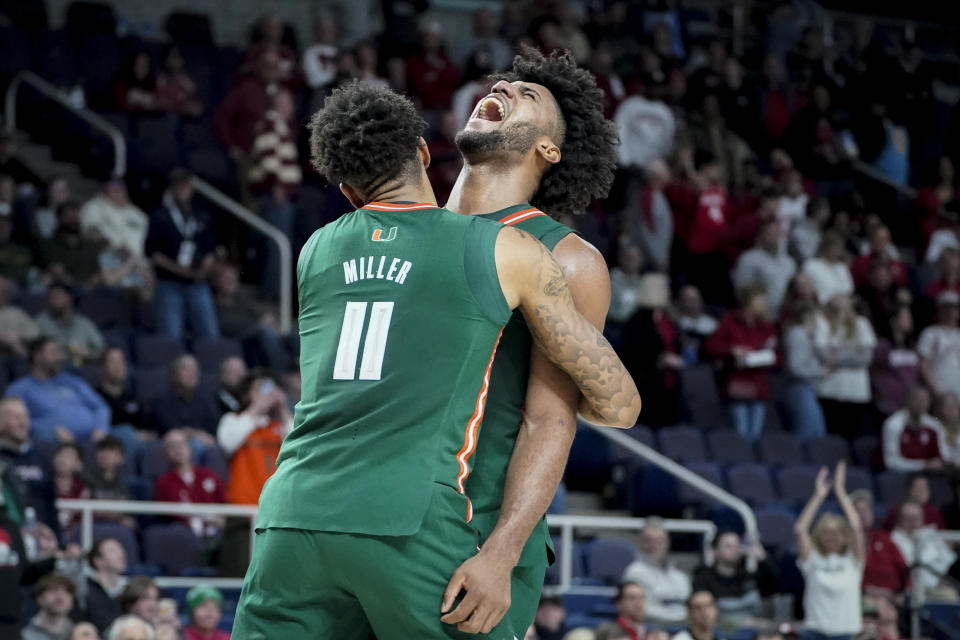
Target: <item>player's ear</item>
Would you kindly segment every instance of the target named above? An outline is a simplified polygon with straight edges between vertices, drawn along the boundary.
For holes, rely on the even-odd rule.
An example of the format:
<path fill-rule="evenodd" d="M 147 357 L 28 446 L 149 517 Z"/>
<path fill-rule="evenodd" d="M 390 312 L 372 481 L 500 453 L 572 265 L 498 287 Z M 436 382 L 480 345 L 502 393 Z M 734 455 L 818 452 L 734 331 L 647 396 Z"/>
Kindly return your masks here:
<path fill-rule="evenodd" d="M 419 156 L 424 168 L 425 169 L 429 168 L 431 161 L 431 156 L 428 145 L 423 137 L 420 137 L 418 143 L 418 152 Z"/>
<path fill-rule="evenodd" d="M 535 148 L 537 153 L 547 164 L 555 164 L 559 162 L 561 158 L 561 152 L 558 146 L 547 136 L 542 136 L 536 141 Z"/>
<path fill-rule="evenodd" d="M 343 194 L 357 210 L 358 209 L 362 208 L 366 203 L 351 186 L 341 183 L 340 184 L 340 189 Z"/>

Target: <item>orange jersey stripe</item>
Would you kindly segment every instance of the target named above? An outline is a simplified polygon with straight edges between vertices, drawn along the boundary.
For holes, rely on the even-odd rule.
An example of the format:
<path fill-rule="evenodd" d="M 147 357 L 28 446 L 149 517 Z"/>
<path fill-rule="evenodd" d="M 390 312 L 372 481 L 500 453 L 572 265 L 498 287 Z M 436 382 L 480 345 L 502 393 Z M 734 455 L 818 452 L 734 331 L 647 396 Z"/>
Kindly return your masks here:
<path fill-rule="evenodd" d="M 483 378 L 482 385 L 477 397 L 474 413 L 468 422 L 463 446 L 457 455 L 460 470 L 457 480 L 457 487 L 459 492 L 465 495 L 465 483 L 470 473 L 468 461 L 476 449 L 478 431 L 482 421 L 485 409 L 485 405 L 488 394 L 492 367 L 499 342 L 504 328 L 501 328 L 494 345 Z M 472 505 L 468 499 L 467 521 L 472 520 Z"/>
<path fill-rule="evenodd" d="M 499 221 L 505 225 L 513 225 L 523 220 L 538 216 L 547 215 L 535 208 L 531 208 L 511 214 Z"/>
<path fill-rule="evenodd" d="M 426 203 L 398 204 L 379 202 L 371 202 L 361 208 L 366 209 L 385 211 L 406 211 L 430 209 L 435 209 L 440 208 L 436 205 Z"/>

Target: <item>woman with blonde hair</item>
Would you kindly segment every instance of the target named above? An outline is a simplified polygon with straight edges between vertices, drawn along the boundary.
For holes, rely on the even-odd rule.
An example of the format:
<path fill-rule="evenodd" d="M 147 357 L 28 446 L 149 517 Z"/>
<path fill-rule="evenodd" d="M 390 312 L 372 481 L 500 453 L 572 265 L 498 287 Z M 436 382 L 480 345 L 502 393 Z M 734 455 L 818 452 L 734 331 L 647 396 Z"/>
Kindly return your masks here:
<path fill-rule="evenodd" d="M 846 463 L 841 460 L 836 467 L 832 487 L 844 515 L 826 513 L 820 516 L 811 530 L 816 514 L 831 491 L 829 469 L 822 467 L 816 479 L 814 493 L 798 519 L 795 528 L 799 568 L 805 579 L 804 606 L 805 614 L 803 638 L 807 640 L 848 640 L 861 631 L 861 586 L 866 554 L 865 538 L 858 513 L 846 491 Z"/>
<path fill-rule="evenodd" d="M 869 429 L 871 390 L 869 370 L 877 340 L 869 321 L 857 313 L 850 295 L 839 294 L 832 297 L 816 320 L 813 335 L 818 354 L 829 370 L 819 381 L 817 394 L 820 400 L 828 431 L 852 439 Z"/>

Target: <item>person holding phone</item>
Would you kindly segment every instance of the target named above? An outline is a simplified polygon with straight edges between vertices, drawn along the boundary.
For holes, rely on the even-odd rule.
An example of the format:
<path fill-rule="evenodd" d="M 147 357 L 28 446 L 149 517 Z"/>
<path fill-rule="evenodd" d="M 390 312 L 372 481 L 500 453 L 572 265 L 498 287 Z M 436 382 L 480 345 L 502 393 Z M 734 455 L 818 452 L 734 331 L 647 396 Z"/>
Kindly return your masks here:
<path fill-rule="evenodd" d="M 293 417 L 289 410 L 285 393 L 270 377 L 255 372 L 247 376 L 240 388 L 239 393 L 241 405 L 237 412 L 227 412 L 221 417 L 217 431 L 217 441 L 230 461 L 227 501 L 234 504 L 256 505 L 263 485 L 275 469 L 277 455 L 284 437 L 293 427 Z"/>

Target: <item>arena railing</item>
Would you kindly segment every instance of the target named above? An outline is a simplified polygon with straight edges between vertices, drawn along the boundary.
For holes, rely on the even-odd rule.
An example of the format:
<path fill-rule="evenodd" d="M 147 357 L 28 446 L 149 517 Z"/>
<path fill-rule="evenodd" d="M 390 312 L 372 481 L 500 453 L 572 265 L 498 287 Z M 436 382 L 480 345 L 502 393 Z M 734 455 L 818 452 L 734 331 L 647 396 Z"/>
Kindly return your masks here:
<path fill-rule="evenodd" d="M 760 541 L 757 520 L 752 508 L 743 500 L 651 448 L 626 434 L 621 430 L 595 426 L 582 421 L 580 424 L 595 431 L 649 463 L 655 465 L 674 477 L 737 513 L 743 521 L 746 541 L 751 543 Z M 751 553 L 747 559 L 750 571 L 756 570 L 756 560 Z"/>
<path fill-rule="evenodd" d="M 94 543 L 94 513 L 121 513 L 133 515 L 179 516 L 228 516 L 249 519 L 252 551 L 257 507 L 252 506 L 140 501 L 57 499 L 56 509 L 79 512 L 81 517 L 79 542 L 84 549 L 89 550 Z M 559 558 L 561 579 L 556 589 L 562 593 L 609 594 L 610 587 L 593 587 L 574 585 L 573 572 L 574 530 L 639 532 L 647 521 L 642 518 L 576 515 L 547 515 L 549 527 L 561 530 L 561 545 Z M 705 552 L 716 532 L 716 525 L 710 521 L 658 519 L 658 523 L 668 532 L 702 534 Z M 211 583 L 222 588 L 240 588 L 243 581 L 239 578 L 223 578 L 160 576 L 155 579 L 160 587 L 188 587 L 202 583 Z"/>
<path fill-rule="evenodd" d="M 118 177 L 123 177 L 126 172 L 126 145 L 125 138 L 121 130 L 100 116 L 88 109 L 79 107 L 71 103 L 67 95 L 55 86 L 33 72 L 23 71 L 16 75 L 9 84 L 5 96 L 5 124 L 7 132 L 11 133 L 16 129 L 17 101 L 18 93 L 22 85 L 27 84 L 45 97 L 71 112 L 94 128 L 106 135 L 111 140 L 114 151 L 114 161 L 112 175 Z"/>
<path fill-rule="evenodd" d="M 280 263 L 279 324 L 282 333 L 289 333 L 293 327 L 292 316 L 293 274 L 291 242 L 281 231 L 232 198 L 204 180 L 194 176 L 192 182 L 197 192 L 223 210 L 264 235 L 278 246 Z M 7 131 L 12 132 L 16 129 L 17 102 L 18 92 L 22 85 L 27 84 L 46 97 L 83 120 L 110 138 L 114 151 L 113 176 L 124 177 L 127 169 L 127 149 L 125 136 L 120 129 L 89 109 L 72 104 L 65 93 L 33 72 L 25 71 L 16 75 L 8 87 L 5 97 L 5 125 Z"/>
<path fill-rule="evenodd" d="M 922 571 L 930 571 L 938 574 L 937 570 L 920 562 L 923 542 L 920 536 L 914 535 L 912 539 L 914 546 L 914 563 L 910 568 L 910 574 L 911 582 L 909 594 L 910 622 L 910 637 L 914 640 L 918 640 L 921 636 L 921 614 L 924 607 L 927 603 L 927 595 L 923 590 L 921 575 Z M 960 531 L 952 531 L 938 531 L 937 535 L 944 543 L 960 543 Z M 945 575 L 940 575 L 941 579 L 945 580 L 960 591 L 960 583 Z"/>
<path fill-rule="evenodd" d="M 195 191 L 216 205 L 267 237 L 277 245 L 279 252 L 280 269 L 279 310 L 279 321 L 280 331 L 285 335 L 293 329 L 292 314 L 293 274 L 292 248 L 290 241 L 284 233 L 212 185 L 193 175 L 192 181 Z"/>

